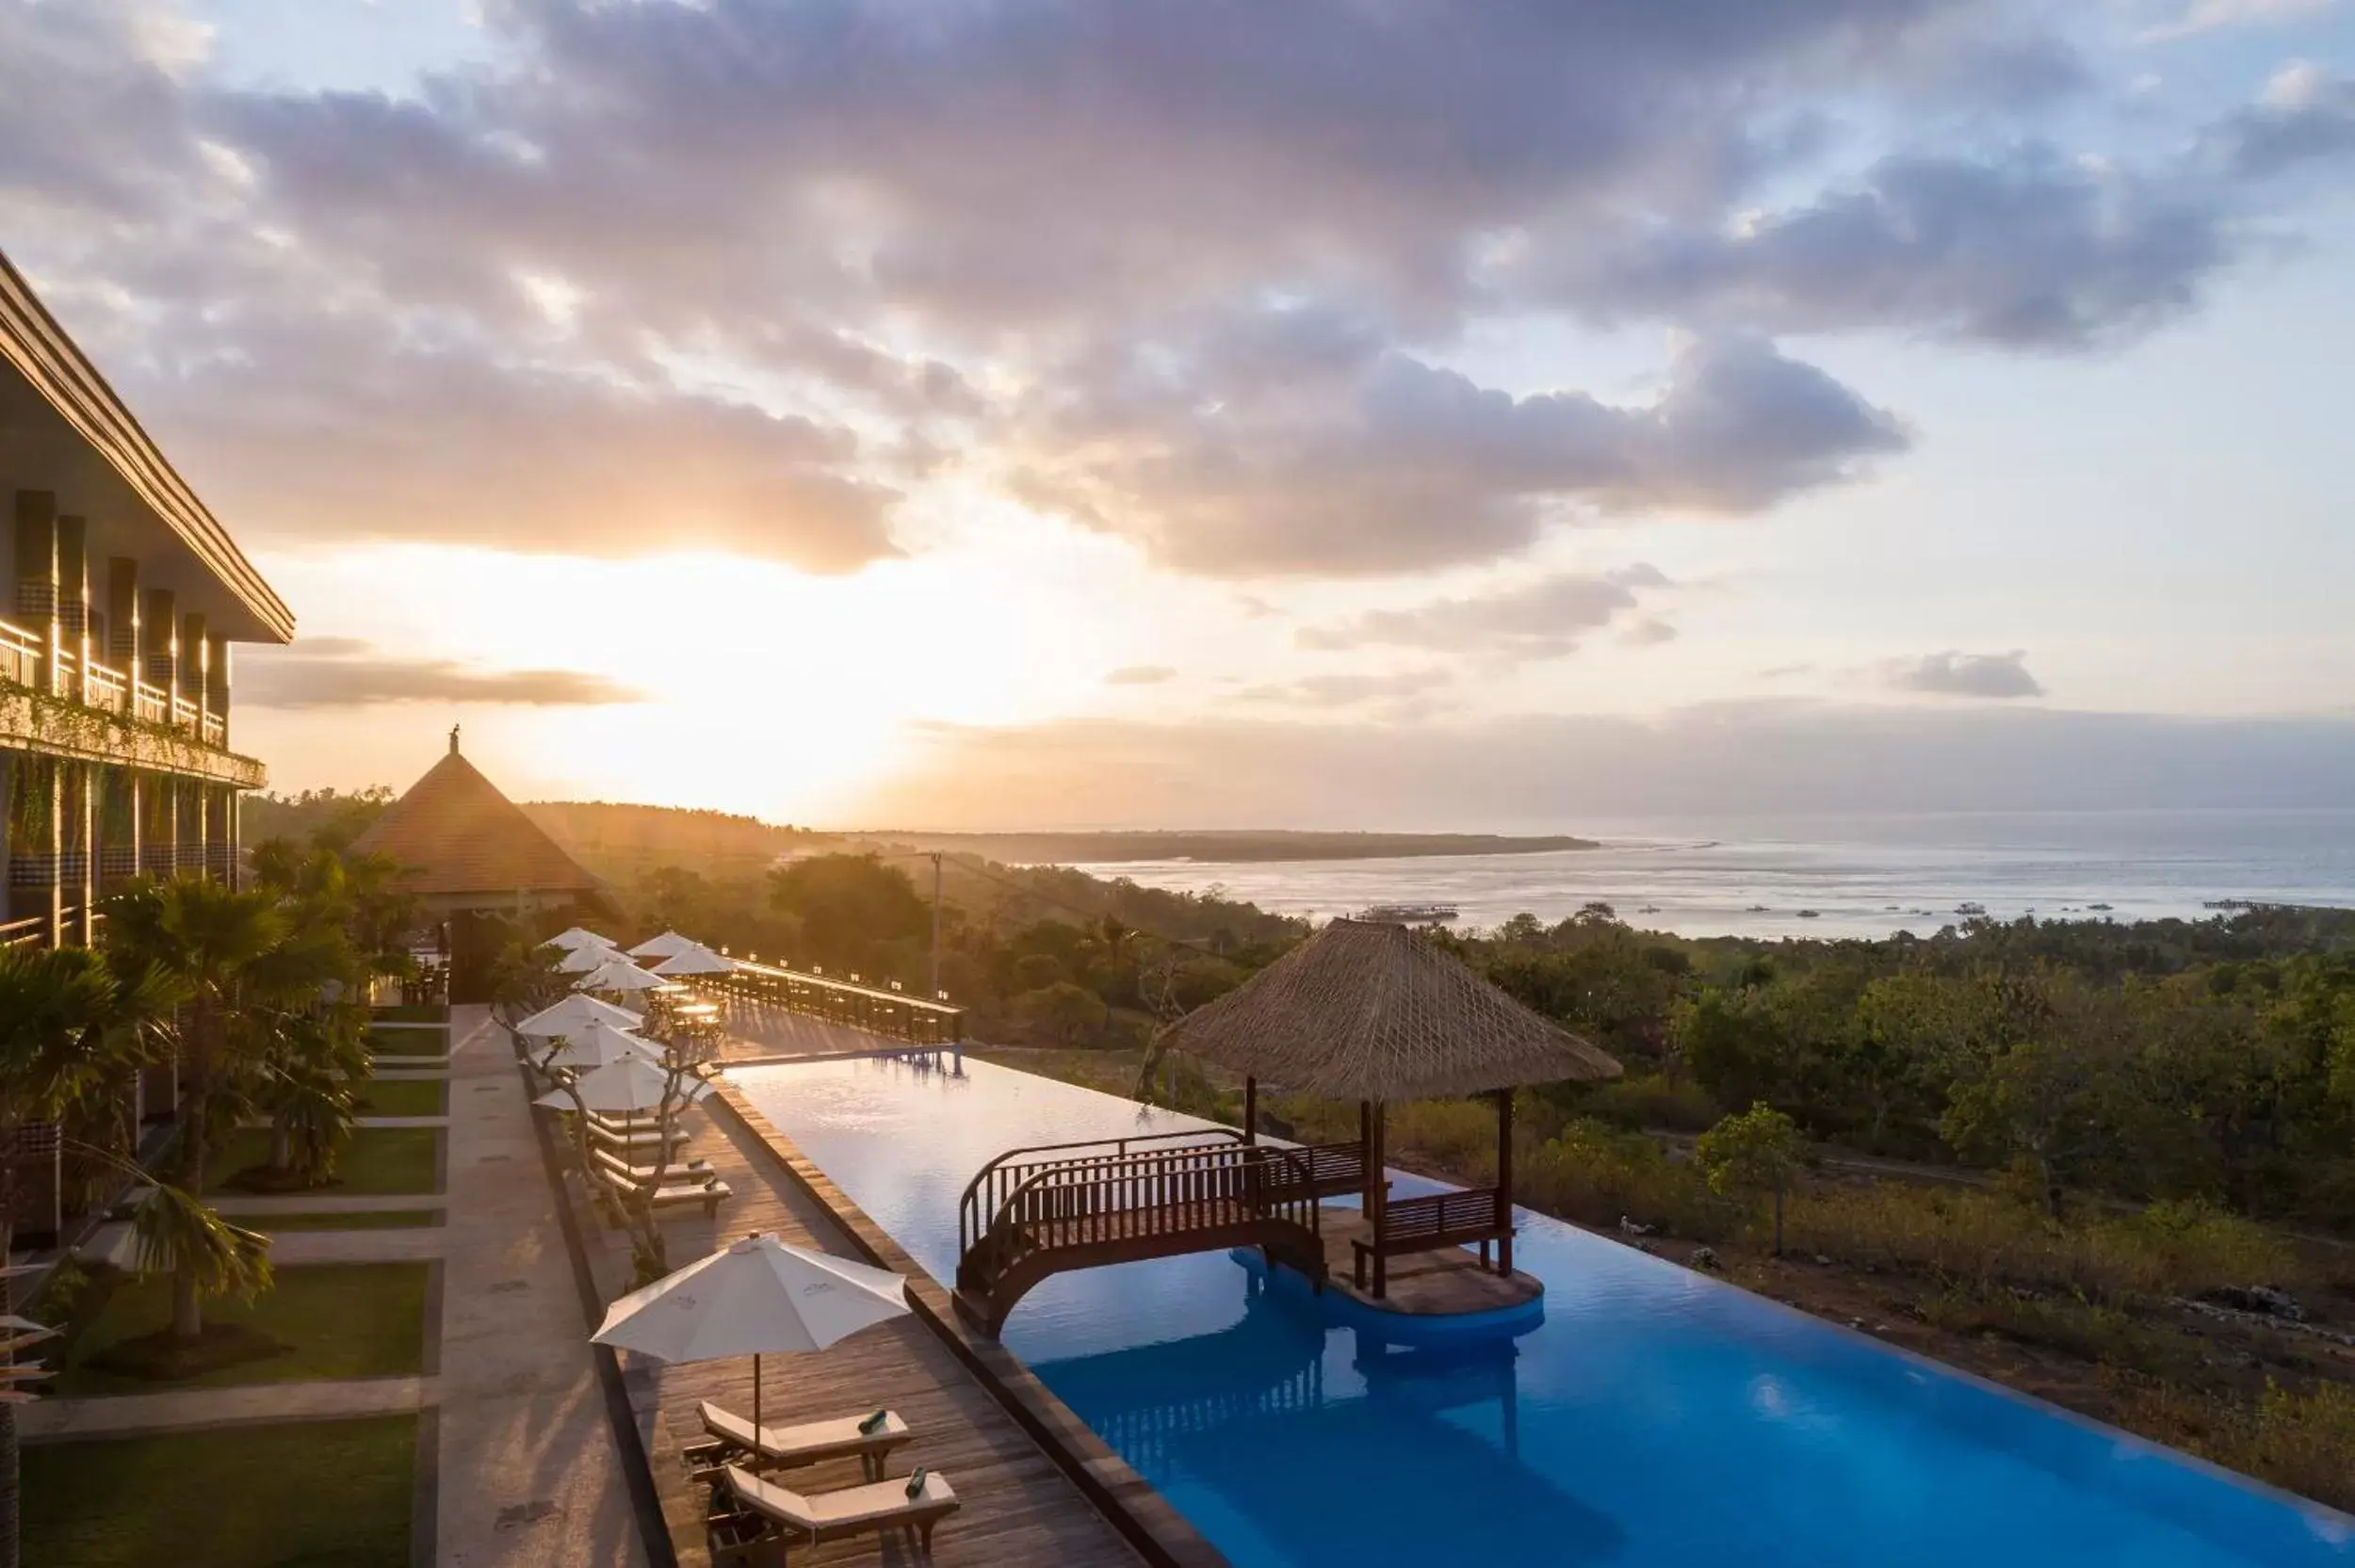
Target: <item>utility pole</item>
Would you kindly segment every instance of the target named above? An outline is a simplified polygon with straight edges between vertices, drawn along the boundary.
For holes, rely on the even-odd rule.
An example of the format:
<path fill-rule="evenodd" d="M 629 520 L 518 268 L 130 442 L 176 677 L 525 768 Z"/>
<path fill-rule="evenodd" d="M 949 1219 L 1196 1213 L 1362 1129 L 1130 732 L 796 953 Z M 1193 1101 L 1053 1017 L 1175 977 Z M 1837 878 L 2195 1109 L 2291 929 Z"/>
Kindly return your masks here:
<path fill-rule="evenodd" d="M 933 1000 L 938 1000 L 940 994 L 940 946 L 943 853 L 936 850 L 930 854 L 934 869 L 934 886 L 933 891 L 930 962 L 930 989 Z"/>

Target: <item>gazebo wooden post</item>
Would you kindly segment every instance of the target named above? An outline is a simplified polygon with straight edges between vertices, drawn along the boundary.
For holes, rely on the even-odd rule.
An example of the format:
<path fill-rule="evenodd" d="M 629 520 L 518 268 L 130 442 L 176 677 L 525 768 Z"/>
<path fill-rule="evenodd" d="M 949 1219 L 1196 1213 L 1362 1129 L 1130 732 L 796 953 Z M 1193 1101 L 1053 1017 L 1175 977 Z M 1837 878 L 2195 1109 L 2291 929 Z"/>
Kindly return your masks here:
<path fill-rule="evenodd" d="M 1256 1076 L 1246 1075 L 1244 1105 L 1244 1143 L 1255 1144 L 1257 1140 L 1258 1105 L 1258 1095 Z"/>
<path fill-rule="evenodd" d="M 1514 1269 L 1511 1220 L 1513 1203 L 1513 1126 L 1514 1091 L 1510 1086 L 1498 1090 L 1498 1138 L 1495 1224 L 1499 1232 L 1499 1272 L 1509 1277 Z"/>

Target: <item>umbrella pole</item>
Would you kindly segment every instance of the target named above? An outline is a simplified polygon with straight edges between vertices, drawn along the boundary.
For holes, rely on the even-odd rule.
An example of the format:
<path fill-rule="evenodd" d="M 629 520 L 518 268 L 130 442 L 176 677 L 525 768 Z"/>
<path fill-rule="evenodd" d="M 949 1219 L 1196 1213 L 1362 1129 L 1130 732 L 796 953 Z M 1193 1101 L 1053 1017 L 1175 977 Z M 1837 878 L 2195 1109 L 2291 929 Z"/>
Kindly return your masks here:
<path fill-rule="evenodd" d="M 755 1440 L 757 1445 L 761 1440 L 760 1429 L 761 1421 L 761 1356 L 756 1352 L 754 1358 L 755 1367 L 753 1412 L 753 1423 L 755 1431 Z"/>

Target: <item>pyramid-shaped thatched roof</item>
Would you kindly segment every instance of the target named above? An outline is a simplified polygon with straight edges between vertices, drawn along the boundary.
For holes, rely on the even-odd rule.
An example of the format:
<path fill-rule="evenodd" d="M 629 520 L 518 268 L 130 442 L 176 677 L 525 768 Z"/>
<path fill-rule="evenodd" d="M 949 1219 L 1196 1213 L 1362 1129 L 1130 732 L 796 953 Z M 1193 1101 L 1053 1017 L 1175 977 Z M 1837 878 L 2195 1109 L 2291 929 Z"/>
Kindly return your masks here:
<path fill-rule="evenodd" d="M 454 737 L 449 752 L 352 843 L 354 852 L 382 852 L 401 865 L 403 888 L 424 896 L 473 896 L 500 900 L 519 893 L 594 895 L 598 882 L 458 752 Z"/>
<path fill-rule="evenodd" d="M 1173 1024 L 1161 1038 L 1164 1045 L 1295 1091 L 1339 1100 L 1407 1101 L 1565 1080 L 1596 1081 L 1620 1075 L 1617 1060 L 1532 1010 L 1419 934 L 1401 925 L 1336 919 L 1242 986 Z"/>

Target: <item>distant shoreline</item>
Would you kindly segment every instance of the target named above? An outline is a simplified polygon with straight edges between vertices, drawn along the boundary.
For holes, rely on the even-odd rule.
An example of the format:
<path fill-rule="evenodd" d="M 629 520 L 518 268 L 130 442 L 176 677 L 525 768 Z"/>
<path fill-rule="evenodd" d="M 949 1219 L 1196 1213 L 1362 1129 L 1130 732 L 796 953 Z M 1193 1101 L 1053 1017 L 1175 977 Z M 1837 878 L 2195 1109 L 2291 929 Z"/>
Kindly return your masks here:
<path fill-rule="evenodd" d="M 1600 842 L 1569 835 L 1518 836 L 1463 833 L 1345 832 L 1272 830 L 1215 831 L 1154 830 L 1119 832 L 916 833 L 879 832 L 842 835 L 849 838 L 980 856 L 1010 865 L 1104 865 L 1139 862 L 1184 861 L 1198 864 L 1241 864 L 1516 855 L 1599 849 Z"/>

